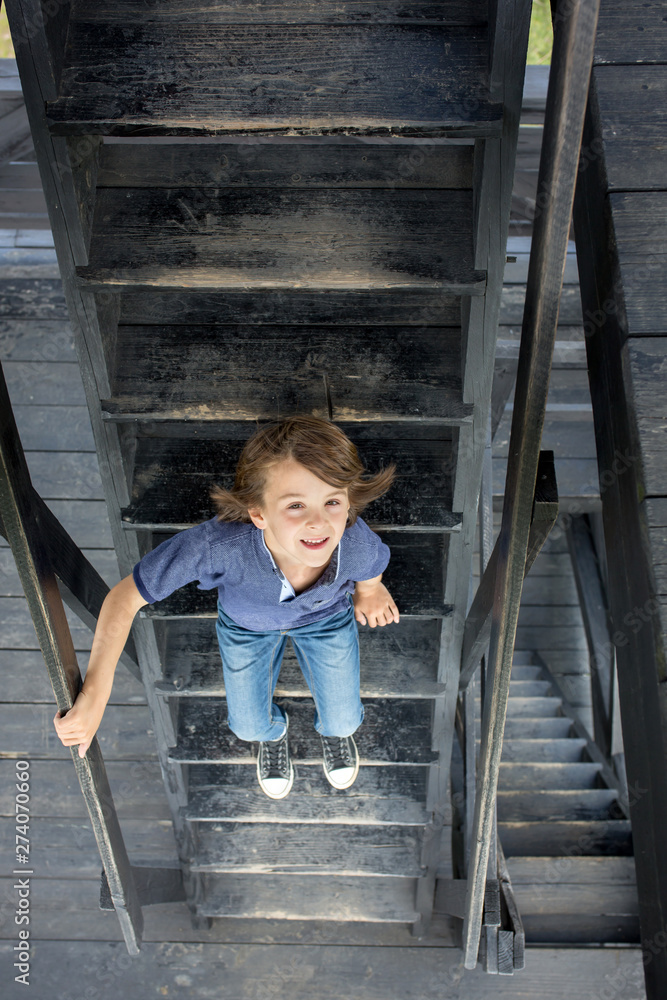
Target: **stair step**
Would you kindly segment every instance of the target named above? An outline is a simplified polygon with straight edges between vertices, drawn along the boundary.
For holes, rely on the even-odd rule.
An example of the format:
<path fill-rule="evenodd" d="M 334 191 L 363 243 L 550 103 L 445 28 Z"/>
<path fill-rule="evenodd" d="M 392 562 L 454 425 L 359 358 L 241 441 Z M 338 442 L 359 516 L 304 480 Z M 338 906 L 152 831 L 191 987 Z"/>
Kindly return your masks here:
<path fill-rule="evenodd" d="M 613 789 L 592 789 L 562 790 L 498 791 L 498 822 L 533 821 L 542 820 L 546 821 L 609 820 L 618 818 L 619 813 L 617 795 Z"/>
<path fill-rule="evenodd" d="M 529 739 L 511 738 L 503 741 L 502 762 L 511 763 L 543 763 L 548 764 L 552 762 L 581 762 L 586 744 L 585 739 L 569 737 L 558 739 L 541 739 L 537 738 Z"/>
<path fill-rule="evenodd" d="M 278 875 L 217 875 L 207 874 L 202 877 L 204 898 L 197 911 L 203 916 L 303 920 L 392 922 L 413 923 L 418 917 L 414 907 L 417 880 L 408 878 L 373 877 Z"/>
<path fill-rule="evenodd" d="M 329 411 L 336 422 L 430 420 L 461 422 L 471 415 L 472 405 L 462 403 L 460 333 L 458 328 L 317 327 L 267 326 L 122 325 L 118 331 L 111 399 L 101 401 L 104 413 L 115 420 L 146 419 L 194 421 L 276 419 L 298 409 L 326 417 Z"/>
<path fill-rule="evenodd" d="M 636 878 L 634 858 L 625 856 L 583 856 L 570 855 L 559 857 L 512 857 L 508 862 L 508 869 L 513 886 L 521 884 L 537 885 L 542 884 L 576 883 L 582 885 L 619 885 L 636 886 Z"/>
<path fill-rule="evenodd" d="M 429 764 L 435 759 L 430 749 L 432 706 L 426 701 L 405 701 L 381 699 L 366 702 L 364 723 L 355 735 L 361 763 L 396 764 L 400 763 Z M 243 763 L 255 765 L 256 745 L 237 739 L 226 724 L 227 710 L 225 700 L 192 698 L 179 700 L 178 744 L 169 751 L 169 759 L 183 763 Z M 311 699 L 285 699 L 283 703 L 290 717 L 290 752 L 296 766 L 322 763 L 321 741 L 313 727 L 314 706 Z"/>
<path fill-rule="evenodd" d="M 571 908 L 566 914 L 524 914 L 520 909 L 527 945 L 548 945 L 587 946 L 597 944 L 609 947 L 614 944 L 621 945 L 640 945 L 640 926 L 638 916 L 617 914 L 605 915 L 587 913 L 582 915 L 572 912 L 576 907 L 576 893 L 572 893 Z"/>
<path fill-rule="evenodd" d="M 545 739 L 562 739 L 569 735 L 572 725 L 571 719 L 562 716 L 551 718 L 535 718 L 518 716 L 516 717 L 508 717 L 505 724 L 505 737 L 509 740 L 520 739 L 524 740 Z"/>
<path fill-rule="evenodd" d="M 205 325 L 263 324 L 311 327 L 325 325 L 367 327 L 372 324 L 395 327 L 429 328 L 459 328 L 461 323 L 461 297 L 423 288 L 407 288 L 394 290 L 330 288 L 324 295 L 321 290 L 304 287 L 296 289 L 263 288 L 256 291 L 167 289 L 152 289 L 149 285 L 138 289 L 130 286 L 117 291 L 120 325 L 190 324 Z M 106 288 L 106 295 L 114 296 L 114 292 Z M 61 309 L 65 315 L 64 301 Z"/>
<path fill-rule="evenodd" d="M 215 483 L 231 489 L 241 448 L 254 429 L 245 422 L 209 428 L 181 426 L 179 436 L 141 436 L 137 438 L 131 504 L 122 511 L 122 520 L 137 527 L 178 529 L 190 526 L 213 515 L 214 510 L 208 493 Z M 395 461 L 399 475 L 388 493 L 364 510 L 364 519 L 373 526 L 450 529 L 460 524 L 462 515 L 451 512 L 452 468 L 455 464 L 455 432 L 446 427 L 430 435 L 421 427 L 410 430 L 410 425 L 398 424 L 390 438 L 387 427 L 349 425 L 342 423 L 341 427 L 357 447 L 361 461 L 373 473 Z M 187 436 L 188 429 L 192 435 L 207 434 L 211 436 Z M 325 389 L 320 386 L 323 403 Z"/>
<path fill-rule="evenodd" d="M 328 875 L 418 877 L 423 873 L 420 861 L 424 831 L 422 827 L 307 825 L 288 823 L 276 824 L 255 822 L 251 824 L 239 823 L 208 823 L 199 825 L 197 833 L 197 853 L 191 866 L 193 871 L 226 872 L 252 872 L 270 874 Z"/>
<path fill-rule="evenodd" d="M 359 634 L 361 668 L 361 694 L 363 698 L 431 698 L 442 692 L 444 686 L 436 682 L 438 660 L 440 625 L 439 619 L 420 619 L 402 618 L 398 624 L 383 628 L 360 627 Z M 155 622 L 166 680 L 157 687 L 161 692 L 179 697 L 224 697 L 224 686 L 220 656 L 212 622 L 205 620 Z M 276 691 L 278 697 L 303 697 L 310 693 L 293 651 L 292 644 L 287 643 Z"/>
<path fill-rule="evenodd" d="M 632 855 L 632 838 L 630 822 L 626 820 L 605 820 L 592 821 L 561 821 L 499 822 L 498 829 L 503 851 L 508 858 L 515 856 L 550 856 L 561 857 L 564 852 L 574 856 Z"/>
<path fill-rule="evenodd" d="M 539 790 L 569 790 L 593 788 L 597 787 L 597 780 L 602 765 L 594 763 L 515 763 L 502 760 L 500 766 L 499 789 L 503 791 L 520 791 L 533 792 Z"/>
<path fill-rule="evenodd" d="M 485 274 L 473 268 L 472 191 L 280 189 L 246 189 L 213 187 L 192 189 L 99 188 L 97 192 L 88 266 L 77 267 L 77 274 L 86 284 L 241 290 L 313 288 L 325 291 L 332 288 L 365 289 L 436 288 L 454 293 L 484 294 Z"/>
<path fill-rule="evenodd" d="M 551 686 L 548 681 L 528 679 L 516 679 L 514 676 L 514 667 L 512 673 L 512 678 L 510 682 L 510 700 L 514 698 L 546 698 L 551 696 Z"/>
<path fill-rule="evenodd" d="M 226 132 L 293 132 L 311 135 L 342 131 L 369 134 L 388 132 L 410 135 L 498 134 L 503 110 L 488 98 L 488 36 L 484 26 L 450 26 L 445 23 L 329 23 L 258 23 L 261 13 L 249 24 L 225 23 L 205 10 L 186 17 L 143 17 L 134 6 L 123 23 L 98 18 L 90 22 L 78 11 L 70 18 L 66 59 L 57 100 L 47 104 L 47 116 L 54 134 L 75 133 L 201 135 Z"/>
<path fill-rule="evenodd" d="M 381 537 L 391 548 L 391 561 L 382 578 L 395 600 L 402 616 L 444 617 L 451 613 L 452 606 L 444 603 L 443 567 L 446 563 L 449 537 L 445 532 L 379 531 Z M 142 617 L 155 618 L 217 618 L 217 590 L 200 591 L 193 582 L 160 602 L 145 607 L 141 612 Z M 152 535 L 154 546 L 171 536 L 157 532 Z"/>
<path fill-rule="evenodd" d="M 260 791 L 255 768 L 242 764 L 231 765 L 199 765 L 189 767 L 189 797 L 186 818 L 193 822 L 216 822 L 330 824 L 413 826 L 427 823 L 430 815 L 425 809 L 428 769 L 422 766 L 362 766 L 354 785 L 345 790 L 335 790 L 328 782 L 321 767 L 297 767 L 293 789 L 285 800 L 273 801 Z"/>
<path fill-rule="evenodd" d="M 292 137 L 261 142 L 217 137 L 215 141 L 160 144 L 135 140 L 130 145 L 122 140 L 108 139 L 100 149 L 97 182 L 100 188 L 125 188 L 260 187 L 296 189 L 322 187 L 332 189 L 356 188 L 469 189 L 473 187 L 474 140 L 470 139 L 443 143 L 429 142 L 371 143 L 366 139 L 338 136 L 310 141 Z"/>
<path fill-rule="evenodd" d="M 531 720 L 540 718 L 551 719 L 557 717 L 562 705 L 562 699 L 553 696 L 541 697 L 537 696 L 523 697 L 510 694 L 507 707 L 507 721 L 525 718 Z M 476 709 L 479 717 L 480 700 L 478 696 L 476 700 Z"/>
<path fill-rule="evenodd" d="M 527 670 L 534 671 L 525 675 L 526 679 L 538 678 L 541 672 L 541 668 L 533 663 L 533 652 L 528 650 L 515 649 L 513 655 L 512 677 L 514 677 L 517 670 Z"/>

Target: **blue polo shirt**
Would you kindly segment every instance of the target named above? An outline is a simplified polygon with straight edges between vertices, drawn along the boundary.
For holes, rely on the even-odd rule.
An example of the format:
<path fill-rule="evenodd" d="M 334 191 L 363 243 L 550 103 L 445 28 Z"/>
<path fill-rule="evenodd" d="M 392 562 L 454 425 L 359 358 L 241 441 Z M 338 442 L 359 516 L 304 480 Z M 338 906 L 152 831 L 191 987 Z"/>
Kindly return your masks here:
<path fill-rule="evenodd" d="M 333 615 L 348 608 L 347 594 L 354 591 L 355 582 L 374 578 L 386 569 L 390 554 L 388 547 L 359 517 L 354 525 L 346 529 L 322 576 L 306 590 L 297 595 L 276 564 L 264 541 L 263 531 L 250 524 L 220 521 L 213 518 L 173 536 L 142 558 L 134 568 L 133 577 L 138 590 L 149 604 L 161 600 L 188 583 L 198 580 L 198 590 L 218 588 L 219 601 L 225 613 L 242 627 L 254 631 L 295 628 Z"/>

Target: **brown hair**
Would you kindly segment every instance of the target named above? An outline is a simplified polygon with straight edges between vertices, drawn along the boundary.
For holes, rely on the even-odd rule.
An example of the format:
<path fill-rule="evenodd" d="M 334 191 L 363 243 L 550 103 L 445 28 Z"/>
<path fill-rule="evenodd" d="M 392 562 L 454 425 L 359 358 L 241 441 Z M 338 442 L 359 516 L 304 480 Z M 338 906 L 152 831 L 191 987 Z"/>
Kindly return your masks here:
<path fill-rule="evenodd" d="M 277 462 L 291 458 L 302 465 L 324 482 L 340 489 L 347 488 L 350 505 L 348 525 L 354 524 L 358 515 L 369 503 L 383 495 L 389 488 L 395 476 L 395 465 L 390 466 L 373 475 L 368 475 L 360 460 L 356 448 L 339 427 L 327 420 L 313 416 L 299 415 L 263 426 L 246 442 L 237 465 L 234 485 L 230 491 L 216 485 L 211 492 L 219 520 L 250 522 L 248 510 L 255 507 L 261 509 L 267 470 Z"/>

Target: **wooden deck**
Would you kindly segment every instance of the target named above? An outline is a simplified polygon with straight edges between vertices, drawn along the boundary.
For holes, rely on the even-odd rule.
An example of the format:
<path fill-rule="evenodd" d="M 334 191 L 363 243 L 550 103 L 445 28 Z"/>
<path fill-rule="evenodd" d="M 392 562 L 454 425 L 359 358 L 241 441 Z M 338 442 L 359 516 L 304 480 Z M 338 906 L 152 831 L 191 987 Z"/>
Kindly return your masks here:
<path fill-rule="evenodd" d="M 229 997 L 292 996 L 435 999 L 450 995 L 467 1000 L 489 997 L 564 999 L 577 994 L 592 996 L 606 983 L 626 1000 L 645 998 L 637 949 L 569 950 L 529 949 L 526 970 L 507 980 L 461 970 L 453 920 L 436 919 L 431 938 L 417 943 L 404 925 L 326 925 L 315 922 L 217 919 L 211 931 L 193 931 L 184 903 L 147 907 L 144 950 L 130 968 L 115 915 L 98 910 L 99 859 L 66 750 L 57 742 L 52 724 L 53 700 L 9 551 L 1 544 L 0 622 L 4 684 L 0 765 L 2 776 L 2 896 L 8 913 L 14 902 L 11 842 L 15 759 L 31 760 L 32 858 L 34 869 L 32 995 L 40 999 L 67 992 L 75 972 L 79 981 L 104 979 L 99 996 L 141 997 L 151 991 L 199 997 L 218 996 L 223 980 Z M 35 486 L 110 585 L 118 578 L 90 428 L 50 235 L 36 228 L 8 228 L 0 236 L 0 351 Z M 157 762 L 144 691 L 121 665 L 99 736 L 132 862 L 176 862 L 169 810 Z M 564 535 L 556 532 L 537 561 L 524 590 L 517 649 L 540 652 L 565 685 L 583 720 L 590 722 L 585 640 Z M 598 502 L 594 488 L 577 494 L 578 484 L 590 482 L 591 415 L 581 376 L 581 329 L 571 281 L 566 291 L 557 386 L 547 447 L 556 447 L 562 482 L 573 483 L 563 495 L 594 510 Z M 520 320 L 521 261 L 509 266 L 504 298 L 502 349 L 512 357 Z M 10 966 L 15 927 L 7 918 L 0 929 L 3 970 Z M 90 633 L 70 617 L 82 669 L 90 643 Z M 496 467 L 501 470 L 508 428 L 504 417 L 495 440 Z M 564 413 L 568 431 L 578 421 L 575 452 L 556 415 Z M 12 982 L 9 996 L 21 995 Z"/>

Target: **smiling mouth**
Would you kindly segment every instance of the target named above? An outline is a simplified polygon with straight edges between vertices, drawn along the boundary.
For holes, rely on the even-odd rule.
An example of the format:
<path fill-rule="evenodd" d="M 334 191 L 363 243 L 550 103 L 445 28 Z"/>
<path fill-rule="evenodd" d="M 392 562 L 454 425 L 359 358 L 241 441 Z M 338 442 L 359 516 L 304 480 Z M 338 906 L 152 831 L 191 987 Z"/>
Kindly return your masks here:
<path fill-rule="evenodd" d="M 300 542 L 310 549 L 319 549 L 323 547 L 328 542 L 329 538 L 328 536 L 323 538 L 317 539 L 301 539 Z"/>

